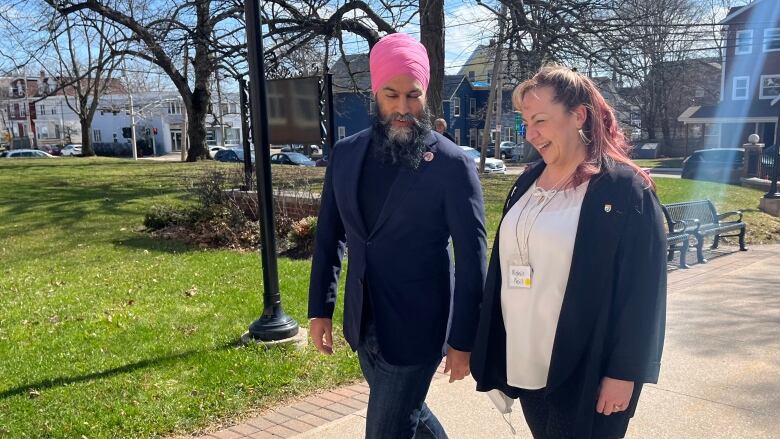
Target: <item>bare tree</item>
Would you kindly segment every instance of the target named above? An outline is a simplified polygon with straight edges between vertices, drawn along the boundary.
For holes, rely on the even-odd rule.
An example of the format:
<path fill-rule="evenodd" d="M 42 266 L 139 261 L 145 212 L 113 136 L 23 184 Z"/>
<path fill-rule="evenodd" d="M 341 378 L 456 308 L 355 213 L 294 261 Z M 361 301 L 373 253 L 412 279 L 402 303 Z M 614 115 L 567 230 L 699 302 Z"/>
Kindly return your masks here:
<path fill-rule="evenodd" d="M 186 160 L 195 161 L 207 156 L 205 145 L 206 129 L 206 117 L 209 109 L 211 94 L 210 82 L 217 67 L 214 32 L 219 27 L 238 33 L 244 28 L 240 24 L 243 7 L 238 2 L 230 0 L 171 0 L 160 2 L 141 0 L 137 2 L 113 2 L 109 0 L 44 0 L 62 16 L 72 15 L 87 10 L 94 12 L 123 30 L 129 35 L 126 39 L 116 41 L 112 52 L 114 56 L 131 56 L 154 64 L 167 74 L 181 96 L 187 111 L 188 120 L 187 131 L 190 149 Z M 192 66 L 193 80 L 184 75 L 180 67 L 185 57 Z M 129 48 L 121 47 L 121 43 L 130 43 Z M 241 48 L 237 47 L 232 50 L 237 53 Z M 193 51 L 192 55 L 188 50 L 189 46 Z"/>
<path fill-rule="evenodd" d="M 112 26 L 102 17 L 89 11 L 81 11 L 76 14 L 52 17 L 49 28 L 52 47 L 56 61 L 58 83 L 55 90 L 49 90 L 44 95 L 61 91 L 68 107 L 78 116 L 82 135 L 82 154 L 86 156 L 96 155 L 92 144 L 91 128 L 95 113 L 98 108 L 100 99 L 110 88 L 116 93 L 118 82 L 112 77 L 124 56 L 113 56 L 111 44 L 122 38 L 119 30 Z"/>
<path fill-rule="evenodd" d="M 630 81 L 639 86 L 636 102 L 640 109 L 642 127 L 651 141 L 657 138 L 656 130 L 661 127 L 666 144 L 671 144 L 672 139 L 671 122 L 677 116 L 669 113 L 672 89 L 671 83 L 679 79 L 681 73 L 679 69 L 684 68 L 683 60 L 690 58 L 694 44 L 703 38 L 702 28 L 695 27 L 695 18 L 698 14 L 691 0 L 625 0 L 617 11 L 618 17 L 631 22 L 631 26 L 624 27 L 614 37 L 610 56 L 614 66 Z"/>

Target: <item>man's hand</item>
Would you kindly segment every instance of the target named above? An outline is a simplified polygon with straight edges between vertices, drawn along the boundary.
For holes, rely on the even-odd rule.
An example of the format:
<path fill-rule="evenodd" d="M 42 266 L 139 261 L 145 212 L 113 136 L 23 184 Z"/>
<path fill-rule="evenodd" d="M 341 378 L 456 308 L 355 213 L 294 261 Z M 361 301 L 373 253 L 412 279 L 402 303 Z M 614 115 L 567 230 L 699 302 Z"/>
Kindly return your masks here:
<path fill-rule="evenodd" d="M 470 360 L 470 352 L 460 351 L 449 347 L 447 352 L 444 373 L 450 372 L 450 377 L 449 382 L 452 383 L 458 380 L 462 380 L 466 376 L 470 374 L 469 364 Z"/>
<path fill-rule="evenodd" d="M 309 330 L 311 338 L 318 351 L 329 356 L 333 353 L 332 340 L 332 320 L 327 318 L 314 318 L 310 320 L 310 325 Z"/>
<path fill-rule="evenodd" d="M 625 411 L 628 407 L 634 388 L 634 382 L 615 379 L 607 377 L 603 377 L 598 393 L 598 399 L 596 409 L 598 413 L 608 416 L 614 413 Z"/>

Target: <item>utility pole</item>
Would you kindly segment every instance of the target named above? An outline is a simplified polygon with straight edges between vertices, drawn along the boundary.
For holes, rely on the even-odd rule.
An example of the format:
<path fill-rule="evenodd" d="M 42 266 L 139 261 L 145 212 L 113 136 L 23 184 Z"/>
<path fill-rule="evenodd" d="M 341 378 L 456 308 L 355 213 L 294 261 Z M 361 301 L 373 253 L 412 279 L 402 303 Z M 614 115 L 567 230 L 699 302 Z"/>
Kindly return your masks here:
<path fill-rule="evenodd" d="M 60 114 L 60 138 L 62 141 L 63 147 L 65 143 L 65 134 L 64 117 L 63 104 L 64 96 L 59 100 Z M 64 90 L 62 92 L 64 95 Z"/>
<path fill-rule="evenodd" d="M 222 146 L 225 146 L 226 144 L 225 130 L 224 115 L 221 90 L 219 74 L 217 69 L 215 69 L 215 77 L 217 93 L 218 97 L 219 115 L 219 119 L 221 135 Z"/>
<path fill-rule="evenodd" d="M 131 120 L 131 146 L 133 161 L 138 159 L 137 149 L 136 134 L 136 127 L 134 106 L 133 99 L 129 78 L 128 79 L 126 64 L 124 67 L 125 87 L 126 85 L 129 101 L 129 112 Z"/>
<path fill-rule="evenodd" d="M 188 141 L 188 115 L 187 108 L 185 102 L 182 102 L 183 123 L 183 127 L 181 139 L 181 161 L 185 162 L 187 157 Z M 189 46 L 185 45 L 184 50 L 184 63 L 183 72 L 184 76 L 188 81 L 188 47 Z"/>
<path fill-rule="evenodd" d="M 496 44 L 495 58 L 493 66 L 492 78 L 493 78 L 487 104 L 484 129 L 483 130 L 487 135 L 483 135 L 481 146 L 481 153 L 479 169 L 480 173 L 484 173 L 487 149 L 493 122 L 492 116 L 495 97 L 500 91 L 497 86 L 501 83 L 497 79 L 501 73 L 502 55 L 502 50 L 505 26 L 505 18 L 507 11 L 506 5 L 502 5 L 501 11 L 499 15 L 499 35 Z M 500 154 L 500 142 L 497 141 L 495 147 L 497 154 Z"/>
<path fill-rule="evenodd" d="M 502 112 L 503 90 L 503 74 L 497 77 L 494 76 L 496 85 L 496 132 L 496 136 L 494 152 L 494 157 L 497 159 L 502 159 L 500 146 L 502 138 Z"/>
<path fill-rule="evenodd" d="M 33 130 L 32 119 L 32 112 L 30 108 L 29 101 L 29 95 L 30 91 L 28 83 L 28 78 L 26 68 L 23 70 L 24 80 L 24 101 L 25 111 L 27 118 L 28 138 L 32 137 L 32 145 L 34 149 L 37 149 L 37 140 L 35 134 Z"/>

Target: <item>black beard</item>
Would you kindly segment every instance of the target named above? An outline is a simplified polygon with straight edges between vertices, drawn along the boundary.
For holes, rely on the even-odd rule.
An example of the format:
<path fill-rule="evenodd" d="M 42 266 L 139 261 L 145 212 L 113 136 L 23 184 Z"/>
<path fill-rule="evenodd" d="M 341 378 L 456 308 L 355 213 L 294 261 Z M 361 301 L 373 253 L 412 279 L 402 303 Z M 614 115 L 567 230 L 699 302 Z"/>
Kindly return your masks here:
<path fill-rule="evenodd" d="M 382 118 L 378 106 L 374 102 L 374 115 L 372 119 L 372 139 L 375 155 L 385 164 L 399 164 L 412 170 L 416 170 L 420 165 L 423 153 L 427 150 L 426 138 L 431 130 L 431 114 L 426 104 L 419 118 L 410 114 L 402 116 L 396 113 L 391 114 L 386 118 Z M 408 128 L 409 134 L 405 136 L 393 135 L 390 122 L 395 119 L 403 119 L 412 122 L 412 126 Z"/>

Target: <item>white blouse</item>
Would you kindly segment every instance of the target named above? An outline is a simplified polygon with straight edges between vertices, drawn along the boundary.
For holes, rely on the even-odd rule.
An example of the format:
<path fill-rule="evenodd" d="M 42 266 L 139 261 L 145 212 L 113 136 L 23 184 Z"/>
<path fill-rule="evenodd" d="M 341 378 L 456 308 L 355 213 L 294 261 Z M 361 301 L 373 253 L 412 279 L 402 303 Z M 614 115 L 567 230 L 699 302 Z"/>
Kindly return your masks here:
<path fill-rule="evenodd" d="M 502 278 L 501 297 L 502 311 L 506 334 L 507 383 L 514 387 L 526 389 L 540 389 L 546 386 L 552 350 L 560 312 L 567 284 L 582 203 L 588 185 L 587 181 L 574 188 L 570 188 L 555 194 L 537 187 L 535 183 L 510 209 L 502 221 L 499 236 L 499 247 Z M 530 288 L 510 288 L 507 281 L 510 265 L 531 266 L 532 278 Z"/>

